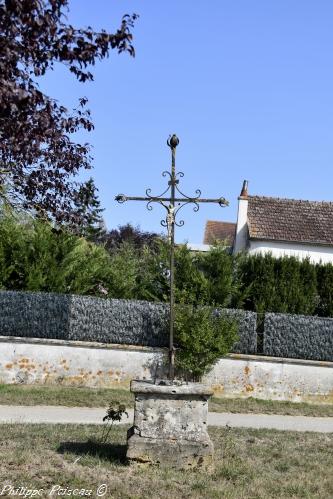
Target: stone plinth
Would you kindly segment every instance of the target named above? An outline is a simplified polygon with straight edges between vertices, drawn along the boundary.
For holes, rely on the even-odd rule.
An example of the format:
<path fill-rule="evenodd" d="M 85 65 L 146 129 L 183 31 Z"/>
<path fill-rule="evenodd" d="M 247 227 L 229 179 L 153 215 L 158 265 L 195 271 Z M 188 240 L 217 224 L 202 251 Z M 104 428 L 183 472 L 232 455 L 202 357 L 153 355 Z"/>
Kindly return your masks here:
<path fill-rule="evenodd" d="M 134 425 L 128 430 L 127 457 L 131 460 L 139 462 L 165 465 L 180 468 L 191 468 L 199 466 L 207 467 L 211 465 L 214 448 L 207 431 L 208 400 L 213 393 L 211 389 L 205 385 L 197 383 L 179 384 L 162 381 L 156 383 L 145 381 L 132 380 L 131 385 L 131 391 L 135 394 Z"/>

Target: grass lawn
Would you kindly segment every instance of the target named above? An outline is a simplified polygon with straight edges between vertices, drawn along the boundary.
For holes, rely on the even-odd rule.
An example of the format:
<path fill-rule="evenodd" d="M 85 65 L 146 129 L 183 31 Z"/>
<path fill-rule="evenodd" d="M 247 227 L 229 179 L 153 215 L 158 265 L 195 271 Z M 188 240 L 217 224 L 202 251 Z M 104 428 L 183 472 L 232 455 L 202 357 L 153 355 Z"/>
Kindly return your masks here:
<path fill-rule="evenodd" d="M 126 445 L 126 427 L 115 427 L 111 434 L 111 444 L 98 444 L 102 429 L 96 426 L 68 425 L 1 425 L 0 444 L 0 495 L 4 485 L 20 486 L 32 489 L 43 489 L 42 497 L 47 497 L 52 486 L 59 485 L 63 487 L 93 490 L 91 497 L 95 497 L 98 486 L 105 483 L 108 491 L 104 497 L 124 499 L 129 498 L 235 498 L 320 498 L 327 499 L 333 496 L 333 434 L 322 434 L 236 429 L 210 428 L 210 433 L 215 446 L 215 469 L 209 473 L 202 471 L 176 471 L 155 467 L 129 465 L 125 460 Z"/>
<path fill-rule="evenodd" d="M 129 407 L 133 405 L 133 396 L 128 390 L 122 389 L 99 389 L 56 386 L 10 385 L 0 385 L 0 404 L 4 405 L 52 405 L 98 407 L 107 407 L 110 401 L 117 401 Z M 246 399 L 233 399 L 213 397 L 210 403 L 210 410 L 217 412 L 252 413 L 280 414 L 291 415 L 320 416 L 328 416 L 333 417 L 333 405 L 318 405 L 299 403 L 272 401 L 268 401 L 250 398 Z"/>
<path fill-rule="evenodd" d="M 278 401 L 262 400 L 253 398 L 243 399 L 230 399 L 213 397 L 210 403 L 210 411 L 219 412 L 246 413 L 278 414 L 285 415 L 306 416 L 333 417 L 333 405 L 324 405 Z"/>
<path fill-rule="evenodd" d="M 121 389 L 113 389 L 77 387 L 53 386 L 23 385 L 8 385 L 0 384 L 0 405 L 59 405 L 73 407 L 107 407 L 111 400 L 115 400 L 127 406 L 133 406 L 134 397 L 129 390 Z"/>

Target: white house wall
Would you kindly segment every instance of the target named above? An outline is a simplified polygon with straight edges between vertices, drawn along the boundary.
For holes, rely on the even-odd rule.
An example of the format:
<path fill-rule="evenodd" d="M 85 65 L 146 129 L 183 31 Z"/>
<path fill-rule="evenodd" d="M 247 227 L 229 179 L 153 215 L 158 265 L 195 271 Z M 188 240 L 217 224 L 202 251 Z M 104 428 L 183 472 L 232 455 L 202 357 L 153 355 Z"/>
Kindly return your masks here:
<path fill-rule="evenodd" d="M 273 257 L 292 256 L 302 259 L 309 257 L 313 263 L 333 263 L 333 248 L 330 247 L 291 243 L 250 240 L 248 249 L 248 253 L 253 254 L 264 254 L 271 253 Z"/>

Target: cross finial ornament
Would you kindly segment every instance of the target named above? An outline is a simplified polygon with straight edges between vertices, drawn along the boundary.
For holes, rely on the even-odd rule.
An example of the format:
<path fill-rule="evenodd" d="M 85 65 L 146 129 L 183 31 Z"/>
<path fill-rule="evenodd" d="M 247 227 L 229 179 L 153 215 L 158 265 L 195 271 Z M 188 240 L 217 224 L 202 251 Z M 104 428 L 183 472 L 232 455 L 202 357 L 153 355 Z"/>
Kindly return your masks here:
<path fill-rule="evenodd" d="M 184 220 L 177 220 L 177 216 L 180 210 L 185 206 L 189 204 L 194 204 L 193 211 L 198 212 L 200 203 L 215 203 L 222 207 L 228 206 L 228 201 L 222 197 L 214 199 L 206 198 L 201 198 L 201 191 L 197 189 L 194 197 L 190 197 L 184 194 L 179 188 L 179 179 L 184 177 L 184 173 L 180 171 L 176 174 L 175 158 L 176 148 L 179 144 L 179 138 L 174 134 L 168 138 L 167 143 L 171 150 L 171 171 L 163 171 L 163 177 L 169 176 L 168 186 L 164 192 L 158 196 L 153 196 L 150 189 L 146 189 L 146 197 L 128 196 L 122 194 L 116 195 L 115 200 L 121 203 L 128 201 L 144 201 L 147 205 L 147 209 L 151 211 L 153 208 L 153 203 L 158 203 L 166 209 L 166 214 L 165 218 L 161 220 L 161 225 L 167 228 L 168 238 L 170 246 L 170 323 L 169 346 L 169 378 L 172 382 L 174 378 L 174 358 L 175 354 L 174 341 L 174 264 L 175 242 L 175 226 L 180 227 L 184 225 Z"/>

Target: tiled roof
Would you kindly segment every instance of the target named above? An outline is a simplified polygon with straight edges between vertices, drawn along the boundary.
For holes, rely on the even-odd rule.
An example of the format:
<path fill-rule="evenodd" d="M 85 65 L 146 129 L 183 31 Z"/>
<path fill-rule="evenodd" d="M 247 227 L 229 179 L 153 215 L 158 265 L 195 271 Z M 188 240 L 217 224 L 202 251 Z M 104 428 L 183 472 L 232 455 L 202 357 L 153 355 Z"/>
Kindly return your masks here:
<path fill-rule="evenodd" d="M 251 239 L 259 239 L 284 241 L 329 245 L 333 245 L 333 202 L 322 202 L 264 197 L 258 196 L 248 196 L 248 221 L 249 235 Z"/>
<path fill-rule="evenodd" d="M 236 227 L 236 223 L 216 221 L 209 220 L 206 223 L 204 239 L 204 244 L 213 244 L 217 241 L 224 241 L 231 246 L 233 246 L 235 235 Z"/>

